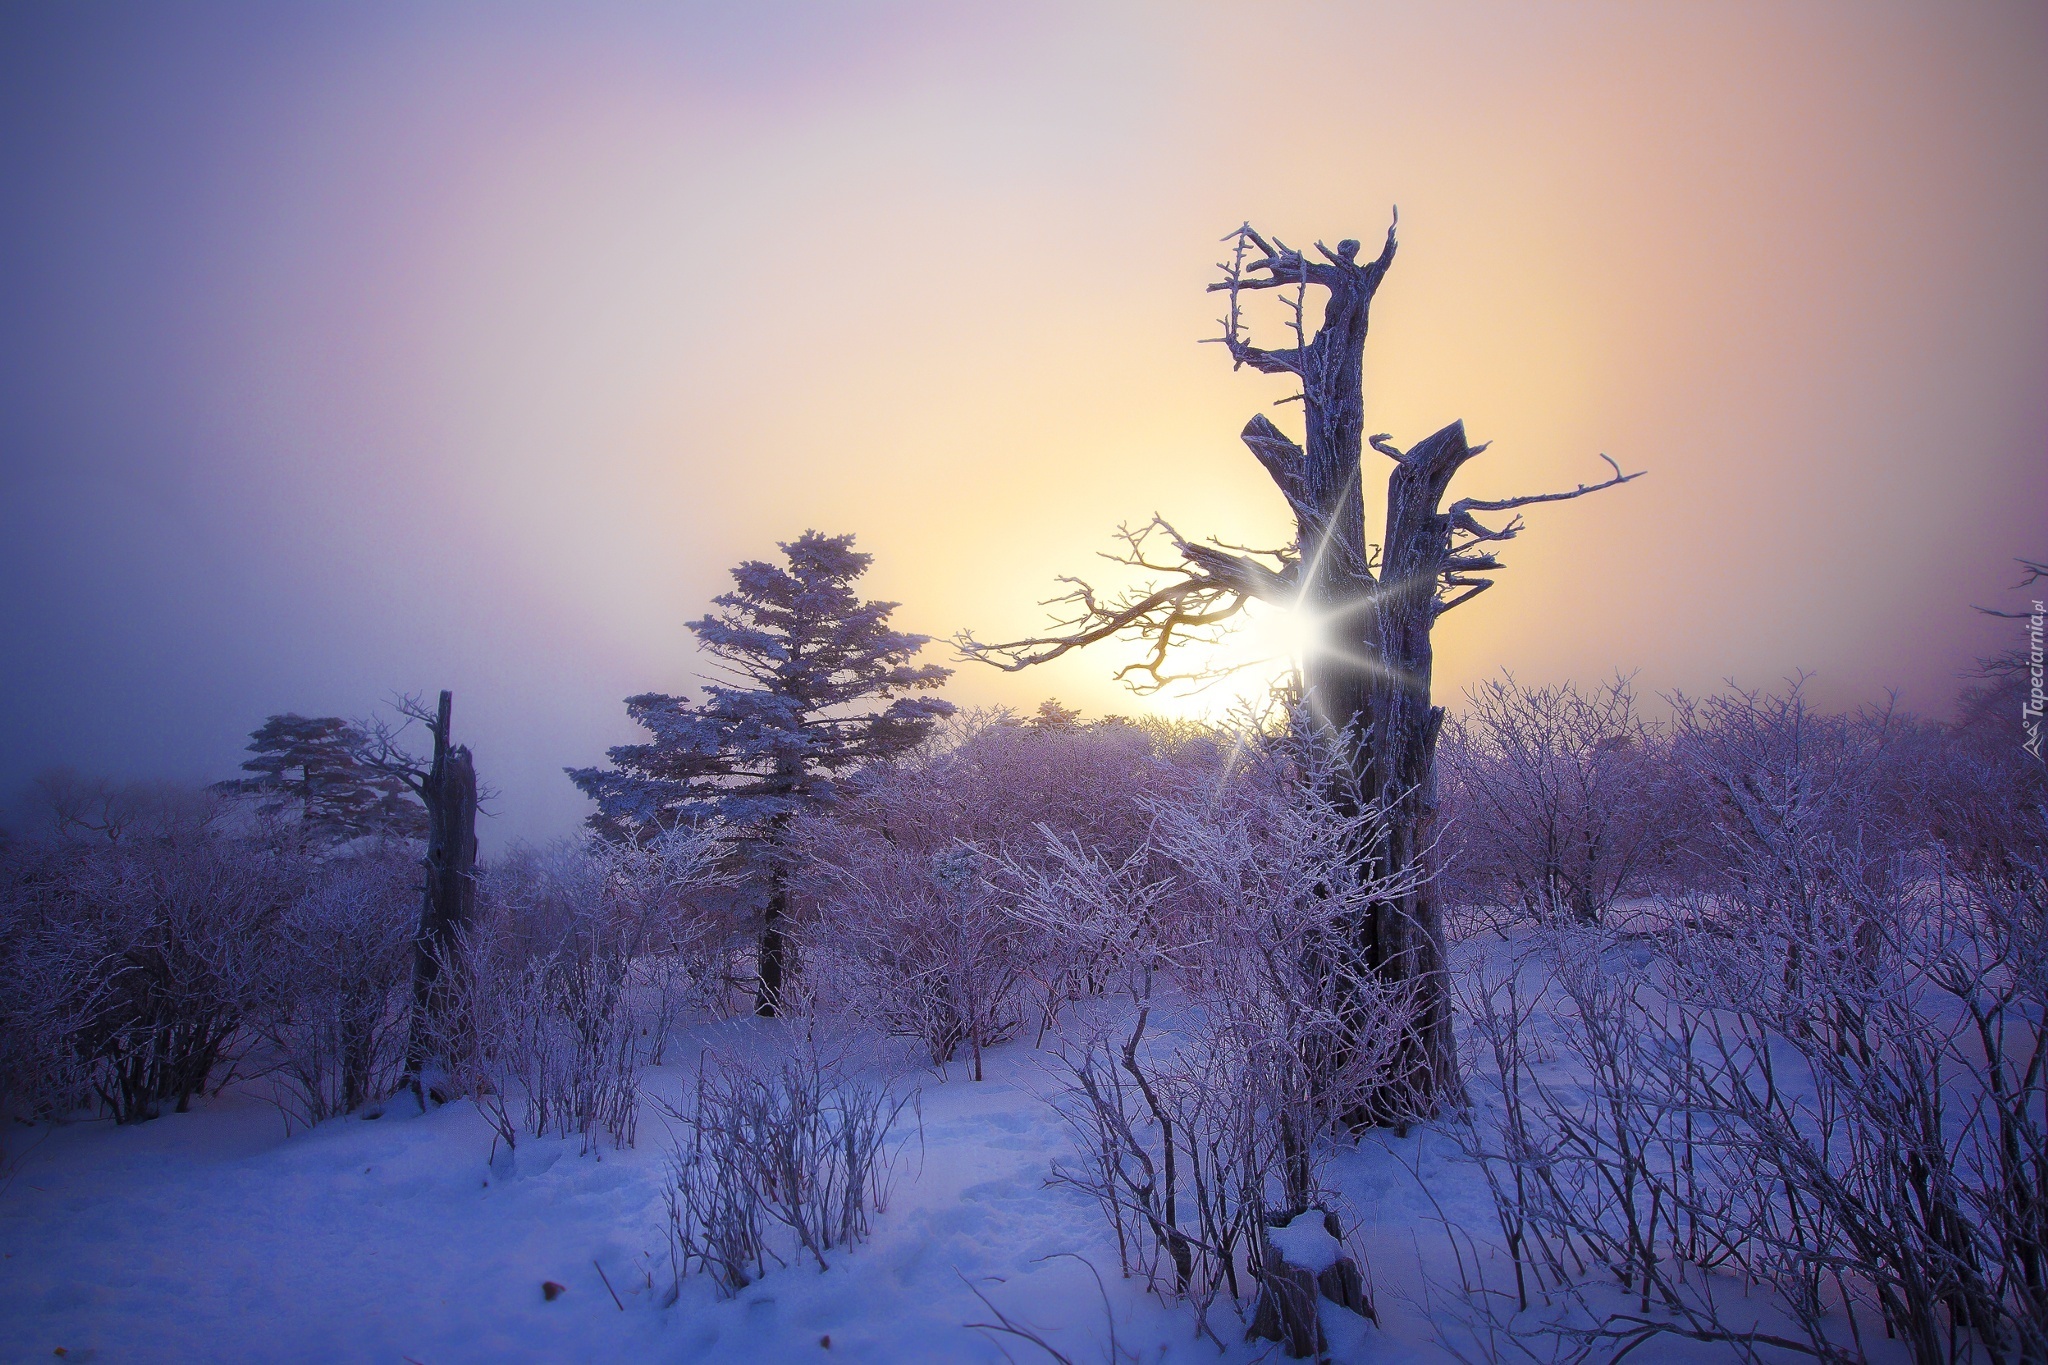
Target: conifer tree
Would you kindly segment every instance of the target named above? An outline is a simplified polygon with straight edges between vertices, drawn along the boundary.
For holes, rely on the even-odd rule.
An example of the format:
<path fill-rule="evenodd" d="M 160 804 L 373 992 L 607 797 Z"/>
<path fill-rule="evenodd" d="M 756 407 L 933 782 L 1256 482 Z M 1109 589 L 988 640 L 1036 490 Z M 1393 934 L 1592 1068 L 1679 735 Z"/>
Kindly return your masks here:
<path fill-rule="evenodd" d="M 605 839 L 639 842 L 682 824 L 711 822 L 751 864 L 766 894 L 757 966 L 757 1013 L 775 1014 L 787 966 L 786 918 L 790 875 L 789 828 L 797 814 L 831 805 L 843 780 L 862 765 L 903 754 L 955 708 L 940 698 L 916 695 L 939 687 L 952 670 L 911 662 L 930 638 L 891 630 L 888 622 L 898 603 L 861 600 L 853 587 L 873 558 L 854 549 L 854 536 L 809 532 L 781 546 L 787 565 L 750 560 L 731 570 L 736 588 L 715 598 L 711 614 L 687 624 L 715 665 L 699 700 L 653 692 L 626 699 L 627 712 L 652 735 L 649 742 L 610 749 L 611 768 L 569 769 L 572 780 L 598 804 L 588 823 Z"/>
<path fill-rule="evenodd" d="M 248 749 L 255 756 L 240 765 L 254 776 L 215 783 L 215 791 L 254 799 L 261 814 L 290 822 L 308 845 L 335 844 L 372 833 L 416 839 L 426 835 L 426 814 L 401 782 L 364 761 L 365 735 L 354 725 L 338 717 L 308 717 L 289 713 L 272 715 L 253 733 Z"/>

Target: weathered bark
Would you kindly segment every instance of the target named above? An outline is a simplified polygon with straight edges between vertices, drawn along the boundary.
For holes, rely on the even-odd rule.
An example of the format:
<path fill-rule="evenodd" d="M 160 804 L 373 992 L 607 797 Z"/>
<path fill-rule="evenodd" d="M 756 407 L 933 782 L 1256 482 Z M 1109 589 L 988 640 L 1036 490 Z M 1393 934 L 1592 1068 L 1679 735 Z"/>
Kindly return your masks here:
<path fill-rule="evenodd" d="M 1378 575 L 1369 561 L 1363 507 L 1363 356 L 1371 301 L 1397 251 L 1392 227 L 1381 254 L 1366 265 L 1355 262 L 1359 244 L 1348 239 L 1318 262 L 1249 237 L 1267 256 L 1259 265 L 1282 284 L 1318 285 L 1328 293 L 1322 324 L 1305 344 L 1286 351 L 1263 351 L 1237 338 L 1234 314 L 1225 339 L 1238 363 L 1296 375 L 1302 382 L 1305 444 L 1297 446 L 1261 414 L 1248 423 L 1242 438 L 1287 499 L 1296 517 L 1300 601 L 1325 621 L 1331 638 L 1304 661 L 1305 696 L 1317 721 L 1340 747 L 1337 801 L 1380 806 L 1388 815 L 1388 838 L 1374 853 L 1374 873 L 1415 888 L 1369 908 L 1350 946 L 1381 981 L 1411 985 L 1419 1014 L 1383 1087 L 1345 1120 L 1356 1126 L 1430 1112 L 1455 1075 L 1440 907 L 1430 885 L 1427 864 L 1435 817 L 1434 758 L 1443 712 L 1431 703 L 1431 627 L 1439 608 L 1438 587 L 1450 550 L 1450 521 L 1436 510 L 1452 474 L 1472 454 L 1455 422 L 1397 461 L 1389 485 Z M 1234 273 L 1235 288 L 1251 287 Z"/>
<path fill-rule="evenodd" d="M 1246 1340 L 1267 1340 L 1279 1342 L 1285 1355 L 1293 1359 L 1324 1358 L 1329 1348 L 1317 1306 L 1318 1286 L 1316 1274 L 1276 1258 L 1259 1273 L 1261 1291 L 1252 1323 L 1246 1332 Z"/>
<path fill-rule="evenodd" d="M 1291 1358 L 1325 1357 L 1329 1343 L 1321 1318 L 1320 1300 L 1327 1300 L 1377 1323 L 1377 1316 L 1357 1263 L 1338 1246 L 1330 1246 L 1330 1254 L 1314 1264 L 1299 1265 L 1287 1260 L 1268 1232 L 1261 1230 L 1258 1248 L 1258 1276 L 1261 1292 L 1245 1339 L 1276 1341 Z M 1303 1218 L 1319 1221 L 1333 1244 L 1340 1240 L 1339 1224 L 1333 1212 L 1308 1207 L 1280 1226 L 1294 1226 Z"/>
<path fill-rule="evenodd" d="M 452 692 L 441 691 L 436 719 L 432 722 L 433 756 L 430 768 L 417 784 L 428 813 L 429 829 L 421 918 L 415 938 L 414 994 L 403 1081 L 418 1094 L 422 1070 L 433 1056 L 445 1029 L 452 991 L 446 977 L 459 950 L 461 932 L 474 920 L 478 784 L 470 749 L 451 745 Z"/>
<path fill-rule="evenodd" d="M 1457 1081 L 1441 910 L 1430 874 L 1437 813 L 1435 759 L 1444 710 L 1431 702 L 1435 619 L 1492 584 L 1480 574 L 1501 567 L 1484 545 L 1513 537 L 1519 521 L 1491 530 L 1471 514 L 1569 498 L 1634 477 L 1622 476 L 1564 493 L 1442 506 L 1455 473 L 1486 447 L 1469 445 L 1461 422 L 1453 422 L 1405 452 L 1376 435 L 1370 446 L 1392 461 L 1377 567 L 1370 560 L 1363 508 L 1363 354 L 1371 303 L 1397 249 L 1392 225 L 1380 256 L 1361 266 L 1355 239 L 1317 248 L 1321 261 L 1244 227 L 1218 290 L 1229 291 L 1231 307 L 1222 338 L 1236 363 L 1300 379 L 1305 441 L 1299 447 L 1261 414 L 1241 434 L 1296 514 L 1295 605 L 1319 616 L 1328 637 L 1302 664 L 1306 697 L 1315 719 L 1340 749 L 1337 801 L 1377 806 L 1388 815 L 1387 836 L 1368 871 L 1407 889 L 1370 907 L 1350 946 L 1380 980 L 1411 988 L 1417 1014 L 1383 1087 L 1345 1118 L 1355 1127 L 1432 1113 Z M 1238 294 L 1246 289 L 1292 289 L 1297 346 L 1279 351 L 1251 346 L 1239 331 Z M 1327 292 L 1323 321 L 1310 339 L 1302 315 L 1309 285 Z M 1213 552 L 1191 557 L 1211 579 L 1224 576 Z"/>
<path fill-rule="evenodd" d="M 1366 957 L 1385 978 L 1416 982 L 1416 1018 L 1385 1089 L 1369 1111 L 1352 1116 L 1354 1121 L 1388 1122 L 1411 1112 L 1428 1113 L 1457 1081 L 1441 909 L 1430 866 L 1437 819 L 1435 760 L 1445 710 L 1431 702 L 1433 666 L 1432 626 L 1445 603 L 1438 593 L 1452 555 L 1450 515 L 1437 511 L 1452 476 L 1474 452 L 1466 443 L 1462 423 L 1453 423 L 1410 450 L 1389 477 L 1379 590 L 1372 595 L 1373 609 L 1360 613 L 1363 638 L 1355 645 L 1381 664 L 1369 677 L 1365 708 L 1355 720 L 1365 741 L 1359 772 L 1362 788 L 1390 813 L 1384 868 L 1409 889 L 1373 907 Z"/>

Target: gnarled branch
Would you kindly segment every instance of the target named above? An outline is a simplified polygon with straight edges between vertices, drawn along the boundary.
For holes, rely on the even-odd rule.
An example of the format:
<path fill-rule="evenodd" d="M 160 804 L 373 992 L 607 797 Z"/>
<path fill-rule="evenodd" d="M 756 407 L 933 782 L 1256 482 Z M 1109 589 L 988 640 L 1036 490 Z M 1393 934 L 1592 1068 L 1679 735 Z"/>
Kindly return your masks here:
<path fill-rule="evenodd" d="M 1178 672 L 1169 669 L 1178 645 L 1216 642 L 1219 626 L 1237 617 L 1252 599 L 1291 603 L 1296 593 L 1296 563 L 1289 551 L 1244 550 L 1217 542 L 1193 543 L 1157 515 L 1139 529 L 1118 528 L 1126 549 L 1103 556 L 1120 565 L 1173 576 L 1168 583 L 1151 582 L 1106 599 L 1079 577 L 1059 578 L 1072 589 L 1040 604 L 1065 611 L 1053 622 L 1053 633 L 998 643 L 983 643 L 964 630 L 954 638 L 959 654 L 1013 672 L 1055 659 L 1074 649 L 1122 634 L 1150 643 L 1142 659 L 1117 670 L 1115 676 L 1141 693 L 1153 693 L 1173 683 L 1211 679 L 1236 670 L 1228 667 L 1201 667 Z M 1149 550 L 1154 537 L 1163 537 L 1178 555 L 1178 562 L 1164 562 Z"/>

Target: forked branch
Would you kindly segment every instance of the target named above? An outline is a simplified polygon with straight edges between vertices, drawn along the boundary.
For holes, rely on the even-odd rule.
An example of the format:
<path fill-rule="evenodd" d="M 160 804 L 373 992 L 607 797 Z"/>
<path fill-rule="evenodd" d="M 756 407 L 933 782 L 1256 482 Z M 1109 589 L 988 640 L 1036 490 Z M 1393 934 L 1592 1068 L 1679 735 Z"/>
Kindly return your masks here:
<path fill-rule="evenodd" d="M 1624 475 L 1618 463 L 1604 453 L 1600 456 L 1613 471 L 1609 478 L 1571 490 L 1494 500 L 1458 499 L 1444 513 L 1449 535 L 1448 551 L 1441 564 L 1439 599 L 1433 612 L 1439 616 L 1493 586 L 1494 580 L 1480 575 L 1505 567 L 1491 551 L 1473 552 L 1481 545 L 1512 540 L 1525 526 L 1519 515 L 1497 528 L 1488 527 L 1471 514 L 1478 512 L 1512 511 L 1530 505 L 1574 499 L 1638 479 L 1646 470 Z M 1371 440 L 1374 447 L 1400 461 L 1407 459 L 1376 437 Z M 1469 450 L 1472 456 L 1486 448 L 1482 445 Z"/>
<path fill-rule="evenodd" d="M 2048 562 L 2036 561 L 2020 558 L 2015 560 L 2022 568 L 2022 577 L 2010 587 L 2015 591 L 2027 588 L 2038 582 L 2048 579 Z M 2013 611 L 1979 606 L 1975 609 L 1987 615 L 2008 619 L 2030 619 L 2034 613 L 2030 611 Z"/>
<path fill-rule="evenodd" d="M 1203 666 L 1177 672 L 1170 667 L 1181 644 L 1215 644 L 1223 624 L 1239 616 L 1250 601 L 1291 602 L 1297 594 L 1296 562 L 1290 552 L 1250 550 L 1187 540 L 1157 515 L 1143 528 L 1119 528 L 1125 549 L 1102 556 L 1124 566 L 1171 577 L 1165 582 L 1154 580 L 1107 598 L 1082 579 L 1064 576 L 1058 580 L 1071 590 L 1041 603 L 1058 611 L 1051 633 L 998 643 L 983 643 L 964 630 L 954 638 L 961 655 L 1013 672 L 1055 659 L 1071 650 L 1119 635 L 1149 642 L 1143 658 L 1118 670 L 1115 676 L 1141 693 L 1153 693 L 1172 683 L 1209 680 L 1234 669 Z M 1159 557 L 1151 547 L 1163 538 L 1177 559 Z"/>
<path fill-rule="evenodd" d="M 1264 373 L 1292 373 L 1302 380 L 1305 391 L 1281 402 L 1307 398 L 1317 385 L 1316 361 L 1325 326 L 1312 341 L 1308 334 L 1306 311 L 1309 286 L 1314 285 L 1340 297 L 1369 301 L 1391 264 L 1397 247 L 1398 213 L 1396 209 L 1380 256 L 1362 267 L 1356 260 L 1361 244 L 1355 239 L 1343 239 L 1334 250 L 1319 241 L 1314 246 L 1322 260 L 1313 260 L 1276 237 L 1269 241 L 1246 222 L 1223 240 L 1231 244 L 1231 258 L 1216 265 L 1223 278 L 1207 286 L 1209 292 L 1225 292 L 1228 298 L 1226 315 L 1219 320 L 1221 334 L 1206 341 L 1227 346 L 1235 368 L 1248 365 Z M 1245 291 L 1284 289 L 1292 294 L 1282 299 L 1295 346 L 1275 349 L 1255 346 L 1246 339 L 1241 296 Z"/>

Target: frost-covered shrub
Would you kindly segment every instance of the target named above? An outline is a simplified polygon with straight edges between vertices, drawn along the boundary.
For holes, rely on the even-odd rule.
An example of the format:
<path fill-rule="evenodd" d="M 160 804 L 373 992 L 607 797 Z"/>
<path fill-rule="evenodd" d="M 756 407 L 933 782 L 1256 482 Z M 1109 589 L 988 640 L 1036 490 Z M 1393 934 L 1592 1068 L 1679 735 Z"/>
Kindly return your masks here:
<path fill-rule="evenodd" d="M 1875 880 L 1860 890 L 1839 886 L 1838 875 L 1849 869 L 1863 879 L 1892 880 L 1909 871 L 1904 859 L 1924 845 L 1926 827 L 1919 788 L 1926 776 L 1918 726 L 1891 708 L 1833 715 L 1812 707 L 1798 681 L 1781 693 L 1735 691 L 1702 699 L 1677 697 L 1673 754 L 1697 808 L 1688 850 L 1691 887 L 1709 898 L 1728 898 L 1738 920 L 1754 909 L 1811 916 L 1824 911 L 1817 899 L 1879 890 Z"/>
<path fill-rule="evenodd" d="M 1616 1356 L 1666 1336 L 1720 1344 L 1748 1360 L 1785 1351 L 1824 1360 L 1862 1360 L 1880 1330 L 1916 1362 L 2021 1361 L 2048 1356 L 2048 978 L 2048 784 L 2019 747 L 2012 719 L 1983 712 L 1991 690 L 1968 697 L 1956 726 L 1931 727 L 1887 707 L 1834 715 L 1815 708 L 1797 681 L 1785 690 L 1675 699 L 1665 816 L 1683 845 L 1663 879 L 1674 912 L 1630 935 L 1558 922 L 1516 966 L 1469 974 L 1459 1000 L 1476 1033 L 1467 1142 L 1493 1192 L 1511 1285 L 1492 1281 L 1491 1258 L 1467 1258 L 1466 1302 L 1479 1343 L 1540 1335 L 1566 1360 Z"/>
<path fill-rule="evenodd" d="M 828 873 L 833 879 L 832 914 L 807 929 L 801 941 L 806 959 L 830 966 L 833 988 L 865 1023 L 883 1032 L 919 1039 L 934 1065 L 944 1066 L 965 1046 L 976 1081 L 982 1078 L 982 1050 L 1014 1037 L 1024 1022 L 1018 998 L 1025 975 L 1026 926 L 986 877 L 983 856 L 969 845 L 929 855 L 905 849 L 865 831 L 841 827 L 829 831 Z"/>
<path fill-rule="evenodd" d="M 598 844 L 587 846 L 586 855 L 600 862 L 620 914 L 628 920 L 632 959 L 629 989 L 637 992 L 648 1063 L 661 1065 L 670 1034 L 687 1010 L 724 1014 L 736 987 L 748 984 L 733 962 L 748 922 L 741 893 L 743 878 L 728 850 L 711 831 L 683 826 L 638 845 Z"/>
<path fill-rule="evenodd" d="M 70 924 L 70 893 L 83 859 L 99 850 L 41 843 L 23 843 L 0 850 L 0 1123 L 11 1117 L 34 1119 L 71 1113 L 95 1100 L 88 1078 L 87 1061 L 74 1045 L 72 1009 L 78 949 Z"/>
<path fill-rule="evenodd" d="M 16 1087 L 30 1112 L 62 1112 L 84 1087 L 120 1123 L 154 1117 L 167 1100 L 183 1110 L 241 1046 L 244 1021 L 261 1000 L 263 973 L 280 917 L 305 877 L 306 863 L 282 848 L 237 835 L 222 822 L 218 805 L 197 797 L 149 804 L 138 817 L 91 837 L 56 837 L 18 855 L 10 881 L 5 971 L 13 988 L 6 1011 Z"/>
<path fill-rule="evenodd" d="M 183 838 L 139 843 L 94 864 L 77 891 L 75 1043 L 88 1061 L 91 1084 L 118 1122 L 153 1117 L 165 1100 L 182 1112 L 227 1055 L 248 1012 L 260 1003 L 265 954 L 303 876 L 303 866 L 280 850 L 247 844 L 201 830 Z"/>
<path fill-rule="evenodd" d="M 259 1007 L 253 1013 L 254 1026 L 267 1048 L 280 1090 L 277 1101 L 286 1118 L 310 1125 L 352 1110 L 390 1090 L 401 1068 L 415 935 L 420 915 L 420 865 L 410 846 L 378 844 L 345 852 L 328 859 L 277 919 L 273 951 L 266 962 Z"/>
<path fill-rule="evenodd" d="M 1177 886 L 1166 934 L 1177 943 L 1175 977 L 1217 1028 L 1231 1032 L 1257 1072 L 1263 1106 L 1286 1158 L 1286 1205 L 1297 1212 L 1313 1197 L 1309 1152 L 1325 1133 L 1371 1121 L 1364 1111 L 1373 1095 L 1386 1093 L 1389 1076 L 1418 1061 L 1402 1047 L 1416 1006 L 1414 982 L 1390 983 L 1360 958 L 1355 947 L 1358 923 L 1414 886 L 1410 875 L 1386 876 L 1380 854 L 1388 829 L 1381 813 L 1334 786 L 1322 753 L 1311 743 L 1284 737 L 1249 751 L 1236 776 L 1205 806 L 1160 807 L 1157 847 Z"/>
<path fill-rule="evenodd" d="M 1073 1079 L 1060 1107 L 1076 1134 L 1082 1159 L 1060 1167 L 1061 1178 L 1097 1198 L 1111 1224 L 1128 1270 L 1195 1306 L 1204 1331 L 1215 1298 L 1276 1289 L 1266 1230 L 1326 1199 L 1318 1173 L 1330 1137 L 1397 1068 L 1413 1004 L 1409 989 L 1385 985 L 1346 950 L 1348 928 L 1368 907 L 1405 889 L 1374 878 L 1370 854 L 1385 830 L 1377 813 L 1331 801 L 1310 747 L 1249 735 L 1240 767 L 1203 803 L 1154 804 L 1150 858 L 1115 865 L 1054 848 L 1056 867 L 1024 880 L 1026 914 L 1080 943 L 1107 938 L 1124 946 L 1114 976 L 1138 1008 L 1134 1023 L 1085 1034 L 1062 1052 Z M 1147 1037 L 1162 989 L 1177 984 L 1188 1015 L 1169 1037 Z"/>
<path fill-rule="evenodd" d="M 1035 992 L 1040 1043 L 1069 1005 L 1116 990 L 1142 999 L 1149 996 L 1154 979 L 1173 964 L 1166 935 L 1173 933 L 1163 909 L 1178 894 L 1180 885 L 1170 869 L 1162 868 L 1159 841 L 1151 836 L 1119 859 L 1088 849 L 1077 837 L 1047 833 L 1039 858 L 1006 860 L 1001 873 L 1004 885 L 1015 891 L 1018 917 L 1030 925 L 1027 964 Z"/>
<path fill-rule="evenodd" d="M 1012 1037 L 1024 1026 L 1023 992 L 1034 987 L 1041 1031 L 1067 999 L 1101 989 L 1104 964 L 1098 957 L 1071 955 L 1116 945 L 1086 944 L 1039 917 L 1018 914 L 1022 882 L 1068 856 L 1119 863 L 1149 857 L 1150 802 L 1165 794 L 1211 783 L 1219 754 L 1208 736 L 1114 721 L 1085 724 L 1049 705 L 1030 723 L 1001 712 L 961 716 L 919 753 L 869 773 L 831 819 L 810 822 L 805 845 L 812 876 L 805 890 L 803 946 L 817 996 L 840 1003 L 888 1031 L 918 1037 L 938 1064 L 967 1047 L 979 1077 L 982 1048 Z"/>
<path fill-rule="evenodd" d="M 731 1057 L 707 1059 L 693 1092 L 679 1106 L 665 1106 L 678 1129 L 666 1195 L 676 1293 L 684 1276 L 697 1271 L 709 1275 L 721 1294 L 729 1296 L 775 1267 L 805 1258 L 826 1269 L 828 1251 L 855 1246 L 868 1236 L 870 1214 L 885 1209 L 894 1171 L 893 1133 L 916 1095 L 893 1096 L 879 1084 L 852 1079 L 805 1041 L 784 1056 L 760 1063 Z"/>
<path fill-rule="evenodd" d="M 1476 980 L 1465 999 L 1486 1049 L 1472 1085 L 1480 1116 L 1468 1140 L 1493 1188 L 1514 1283 L 1505 1299 L 1482 1289 L 1472 1303 L 1491 1326 L 1558 1337 L 1582 1352 L 1622 1350 L 1663 1335 L 1725 1343 L 1748 1355 L 1768 1344 L 1822 1359 L 1861 1359 L 1866 1323 L 1880 1326 L 1918 1363 L 2038 1359 L 2048 1348 L 2048 1199 L 2048 1072 L 2042 1067 L 2048 1015 L 2048 863 L 2035 872 L 2032 894 L 1996 894 L 1944 874 L 1913 883 L 1858 864 L 1868 854 L 1845 842 L 1796 851 L 1816 887 L 1792 896 L 1777 837 L 1755 842 L 1729 876 L 1763 888 L 1736 918 L 1675 928 L 1652 955 L 1600 935 L 1562 935 L 1522 973 Z M 1531 1022 L 1547 1012 L 1561 1024 L 1555 1069 L 1541 1065 Z M 1759 1324 L 1759 1300 L 1782 1326 Z"/>
<path fill-rule="evenodd" d="M 626 991 L 637 935 L 634 917 L 609 875 L 605 860 L 580 843 L 566 842 L 540 849 L 522 846 L 486 872 L 482 893 L 483 920 L 465 936 L 461 954 L 462 1006 L 453 1013 L 474 1031 L 468 1047 L 451 1049 L 452 1055 L 466 1055 L 480 1072 L 471 1088 L 490 1093 L 501 1110 L 515 1093 L 524 1103 L 523 1129 L 537 1136 L 578 1134 L 587 1147 L 604 1131 L 621 1147 L 632 1142 L 638 1109 L 637 1022 Z"/>
<path fill-rule="evenodd" d="M 1465 711 L 1449 725 L 1440 750 L 1439 781 L 1447 817 L 1444 855 L 1459 894 L 1473 902 L 1517 909 L 1537 921 L 1565 916 L 1586 924 L 1599 920 L 1618 897 L 1640 888 L 1664 854 L 1671 830 L 1664 812 L 1668 787 L 1662 740 L 1639 716 L 1627 677 L 1583 689 L 1569 682 L 1553 687 L 1528 687 L 1506 675 L 1468 691 Z"/>
<path fill-rule="evenodd" d="M 154 1117 L 168 1100 L 182 1110 L 232 1062 L 247 1040 L 245 1024 L 261 1003 L 279 919 L 306 879 L 307 860 L 235 821 L 216 796 L 162 784 L 117 784 L 52 772 L 36 784 L 44 822 L 38 835 L 0 851 L 0 1106 L 28 1116 L 58 1116 L 94 1102 L 121 1123 Z"/>
<path fill-rule="evenodd" d="M 1943 851 L 1947 871 L 1970 881 L 1988 897 L 2021 896 L 2038 883 L 2043 860 L 2048 857 L 2048 768 L 2037 749 L 2028 750 L 2025 726 L 2032 674 L 2027 660 L 2016 651 L 2002 658 L 1984 661 L 1983 681 L 1966 690 L 1954 721 L 1931 743 L 1924 737 L 1914 750 L 1921 776 L 1918 807 L 1926 819 L 1930 837 Z"/>
<path fill-rule="evenodd" d="M 580 1135 L 587 1149 L 601 1132 L 621 1147 L 635 1141 L 640 1094 L 639 1067 L 657 1058 L 681 1009 L 723 990 L 733 924 L 716 905 L 698 899 L 722 881 L 715 844 L 687 830 L 638 848 L 572 840 L 541 848 L 521 846 L 485 872 L 480 921 L 467 932 L 453 971 L 460 997 L 446 1054 L 459 1059 L 454 1087 L 478 1097 L 509 1146 L 519 1133 Z M 524 1106 L 521 1120 L 510 1117 L 514 1100 Z"/>
<path fill-rule="evenodd" d="M 833 817 L 921 854 L 939 854 L 967 844 L 994 858 L 1038 858 L 1047 831 L 1074 839 L 1089 850 L 1120 857 L 1139 846 L 1150 828 L 1149 799 L 1212 780 L 1221 756 L 1208 736 L 1114 720 L 1085 724 L 1060 715 L 1030 723 L 998 711 L 964 714 L 947 723 L 935 739 L 912 755 L 866 772 Z"/>

